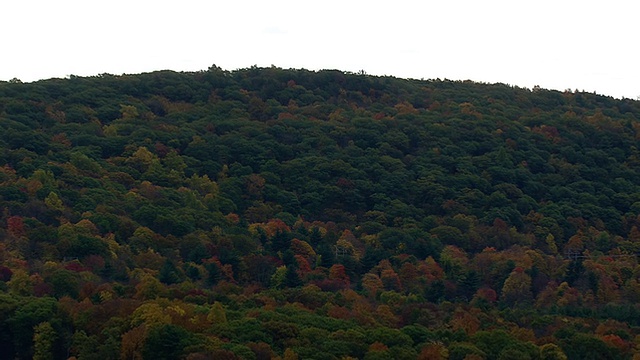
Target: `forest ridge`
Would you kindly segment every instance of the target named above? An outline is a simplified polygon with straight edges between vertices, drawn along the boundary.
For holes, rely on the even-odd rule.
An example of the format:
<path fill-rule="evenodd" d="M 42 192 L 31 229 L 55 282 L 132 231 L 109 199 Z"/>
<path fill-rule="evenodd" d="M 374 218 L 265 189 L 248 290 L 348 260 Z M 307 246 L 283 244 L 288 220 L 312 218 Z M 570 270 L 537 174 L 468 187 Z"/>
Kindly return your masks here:
<path fill-rule="evenodd" d="M 639 359 L 640 352 L 640 102 L 575 91 L 562 92 L 465 81 L 401 79 L 340 72 L 251 67 L 230 72 L 212 65 L 207 71 L 180 73 L 173 71 L 46 80 L 30 83 L 0 81 L 0 359 L 390 359 Z"/>

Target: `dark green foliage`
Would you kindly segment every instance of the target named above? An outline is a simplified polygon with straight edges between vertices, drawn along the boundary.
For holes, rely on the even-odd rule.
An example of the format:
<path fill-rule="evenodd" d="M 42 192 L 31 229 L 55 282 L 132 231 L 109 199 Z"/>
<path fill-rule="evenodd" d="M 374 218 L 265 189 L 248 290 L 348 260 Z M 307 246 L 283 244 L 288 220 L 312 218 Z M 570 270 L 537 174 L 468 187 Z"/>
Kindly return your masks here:
<path fill-rule="evenodd" d="M 65 296 L 69 296 L 75 298 L 77 298 L 79 294 L 79 289 L 80 285 L 78 276 L 75 272 L 63 269 L 55 271 L 52 275 L 46 278 L 47 282 L 52 285 L 53 291 L 53 295 L 59 298 Z"/>
<path fill-rule="evenodd" d="M 181 359 L 184 353 L 184 349 L 192 342 L 192 337 L 184 328 L 171 324 L 167 324 L 150 329 L 142 352 L 144 359 L 152 360 L 157 359 L 168 360 Z"/>
<path fill-rule="evenodd" d="M 34 357 L 34 328 L 53 339 L 38 338 L 38 356 L 117 359 L 121 357 L 168 358 L 263 358 L 296 354 L 301 358 L 417 358 L 422 351 L 447 351 L 453 360 L 472 355 L 494 359 L 539 359 L 541 344 L 558 343 L 562 348 L 546 347 L 554 357 L 631 359 L 640 323 L 640 285 L 637 255 L 640 251 L 640 106 L 637 101 L 614 99 L 594 94 L 442 80 L 408 80 L 340 72 L 251 67 L 228 72 L 214 66 L 205 71 L 186 73 L 163 71 L 139 75 L 75 77 L 30 83 L 0 82 L 0 359 Z"/>
<path fill-rule="evenodd" d="M 168 284 L 168 285 L 177 283 L 181 281 L 183 277 L 182 273 L 179 270 L 171 260 L 167 259 L 162 266 L 160 270 L 158 275 L 158 279 L 163 283 Z"/>
<path fill-rule="evenodd" d="M 42 322 L 56 320 L 57 304 L 54 298 L 48 298 L 32 299 L 26 298 L 20 299 L 22 303 L 7 317 L 3 321 L 5 328 L 12 339 L 13 350 L 17 356 L 26 358 L 33 356 L 33 344 L 32 344 L 35 327 Z"/>
<path fill-rule="evenodd" d="M 383 343 L 389 347 L 397 346 L 401 347 L 405 347 L 413 345 L 413 341 L 411 337 L 403 332 L 396 329 L 380 328 L 372 330 L 367 333 L 367 337 L 370 343 L 377 342 Z"/>
<path fill-rule="evenodd" d="M 449 348 L 449 360 L 464 360 L 467 356 L 472 354 L 480 356 L 483 358 L 487 355 L 484 352 L 472 344 L 468 343 L 453 343 Z"/>
<path fill-rule="evenodd" d="M 472 341 L 479 349 L 485 353 L 488 358 L 498 358 L 503 355 L 503 352 L 506 352 L 505 357 L 510 358 L 518 353 L 525 353 L 519 349 L 521 347 L 517 340 L 511 336 L 506 332 L 502 330 L 489 331 L 483 331 L 479 332 L 473 336 Z"/>
<path fill-rule="evenodd" d="M 13 338 L 14 328 L 12 322 L 9 320 L 11 315 L 15 312 L 19 305 L 18 299 L 7 294 L 0 294 L 0 355 L 0 359 L 10 359 L 15 352 L 15 347 Z"/>
<path fill-rule="evenodd" d="M 562 349 L 570 360 L 584 359 L 588 360 L 603 359 L 620 359 L 624 358 L 618 349 L 609 346 L 599 339 L 586 334 L 577 334 L 565 340 L 560 344 Z"/>

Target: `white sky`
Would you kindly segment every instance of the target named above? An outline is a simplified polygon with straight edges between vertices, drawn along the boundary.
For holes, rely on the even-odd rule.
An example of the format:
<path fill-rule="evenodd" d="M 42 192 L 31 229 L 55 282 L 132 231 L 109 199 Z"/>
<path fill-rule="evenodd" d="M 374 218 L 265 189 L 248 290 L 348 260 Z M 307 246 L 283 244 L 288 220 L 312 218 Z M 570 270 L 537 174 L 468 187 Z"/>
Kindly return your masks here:
<path fill-rule="evenodd" d="M 531 88 L 535 85 L 552 89 L 578 89 L 618 97 L 636 98 L 640 96 L 640 0 L 508 0 L 421 0 L 368 1 L 352 0 L 295 1 L 279 0 L 229 0 L 225 1 L 181 0 L 0 0 L 0 81 L 16 77 L 24 81 L 72 75 L 123 74 L 168 69 L 179 71 L 205 70 L 212 64 L 231 70 L 257 65 L 287 68 L 334 69 L 357 72 L 364 69 L 368 74 L 430 79 L 441 78 L 487 82 L 499 82 Z"/>

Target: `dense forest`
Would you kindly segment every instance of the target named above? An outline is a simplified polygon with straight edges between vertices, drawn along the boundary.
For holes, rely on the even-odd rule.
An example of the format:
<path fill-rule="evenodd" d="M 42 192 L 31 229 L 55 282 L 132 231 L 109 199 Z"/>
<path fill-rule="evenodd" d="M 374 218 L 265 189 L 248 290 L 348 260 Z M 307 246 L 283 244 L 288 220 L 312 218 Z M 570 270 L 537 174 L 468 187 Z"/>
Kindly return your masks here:
<path fill-rule="evenodd" d="M 164 71 L 134 75 L 79 77 L 25 83 L 15 80 L 0 85 L 0 359 L 456 359 L 640 359 L 640 102 L 575 91 L 562 92 L 465 81 L 401 79 L 331 71 L 314 71 L 258 67 L 229 71 L 213 66 L 206 71 L 183 73 Z"/>

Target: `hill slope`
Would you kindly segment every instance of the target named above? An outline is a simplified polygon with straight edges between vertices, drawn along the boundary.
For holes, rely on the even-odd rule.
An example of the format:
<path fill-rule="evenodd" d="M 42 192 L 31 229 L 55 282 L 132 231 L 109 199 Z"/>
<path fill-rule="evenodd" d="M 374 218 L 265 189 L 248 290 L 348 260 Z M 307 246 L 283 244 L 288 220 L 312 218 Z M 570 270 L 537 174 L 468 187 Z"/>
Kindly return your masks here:
<path fill-rule="evenodd" d="M 0 83 L 0 224 L 1 354 L 8 359 L 49 352 L 59 359 L 70 353 L 80 358 L 179 357 L 189 354 L 194 358 L 295 356 L 302 358 L 425 357 L 444 352 L 457 359 L 473 353 L 483 358 L 540 356 L 540 352 L 564 352 L 571 360 L 587 356 L 631 358 L 640 320 L 640 282 L 637 255 L 640 251 L 639 102 L 595 95 L 465 82 L 404 80 L 338 72 L 250 68 L 230 72 L 214 67 L 198 73 L 153 72 L 148 74 L 47 80 L 33 83 Z"/>

